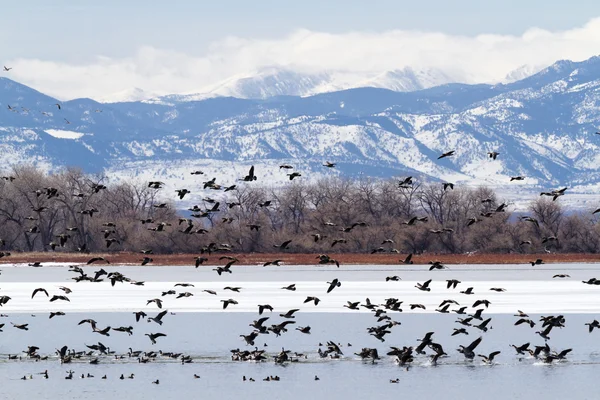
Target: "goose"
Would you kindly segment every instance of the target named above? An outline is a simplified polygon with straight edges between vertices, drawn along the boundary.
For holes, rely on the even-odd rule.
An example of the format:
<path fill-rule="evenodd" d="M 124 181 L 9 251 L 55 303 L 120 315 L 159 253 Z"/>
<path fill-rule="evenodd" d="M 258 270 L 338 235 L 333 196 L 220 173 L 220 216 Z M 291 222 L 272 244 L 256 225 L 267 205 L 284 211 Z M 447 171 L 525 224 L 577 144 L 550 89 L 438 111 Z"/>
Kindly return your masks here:
<path fill-rule="evenodd" d="M 548 325 L 545 330 L 541 331 L 536 331 L 535 333 L 542 337 L 545 341 L 549 340 L 550 338 L 548 335 L 551 331 L 553 327 L 553 325 Z"/>
<path fill-rule="evenodd" d="M 553 276 L 553 280 L 555 278 L 568 278 L 571 276 L 567 274 L 557 274 Z"/>
<path fill-rule="evenodd" d="M 316 297 L 312 296 L 307 296 L 303 303 L 307 303 L 312 301 L 313 302 L 316 307 L 320 301 L 320 299 Z"/>
<path fill-rule="evenodd" d="M 411 310 L 413 310 L 417 308 L 421 309 L 426 310 L 426 307 L 422 304 L 411 304 L 409 305 Z"/>
<path fill-rule="evenodd" d="M 291 242 L 293 241 L 291 240 L 287 240 L 280 244 L 274 244 L 273 247 L 277 248 L 280 250 L 286 250 Z"/>
<path fill-rule="evenodd" d="M 165 337 L 168 335 L 161 333 L 152 333 L 148 334 L 145 334 L 145 336 L 148 336 L 151 341 L 152 345 L 156 344 L 156 339 L 160 337 Z"/>
<path fill-rule="evenodd" d="M 221 300 L 219 301 L 223 302 L 223 309 L 226 309 L 230 303 L 235 305 L 239 303 L 235 300 L 233 299 L 229 299 L 227 300 Z"/>
<path fill-rule="evenodd" d="M 283 287 L 280 289 L 292 291 L 296 291 L 296 285 L 294 284 L 290 284 L 290 285 Z"/>
<path fill-rule="evenodd" d="M 473 287 L 470 287 L 463 291 L 460 291 L 460 293 L 468 295 L 470 295 L 474 294 L 473 289 Z"/>
<path fill-rule="evenodd" d="M 222 290 L 228 290 L 239 293 L 242 288 L 240 287 L 233 287 L 227 286 Z"/>
<path fill-rule="evenodd" d="M 67 296 L 61 295 L 53 295 L 51 299 L 48 301 L 53 302 L 59 300 L 66 301 L 70 302 L 70 300 Z"/>
<path fill-rule="evenodd" d="M 65 314 L 65 313 L 61 311 L 56 311 L 58 312 L 50 312 L 49 319 L 51 319 L 56 316 L 64 316 Z M 2 327 L 1 325 L 0 328 Z M 3 323 L 2 325 L 4 325 Z"/>
<path fill-rule="evenodd" d="M 592 332 L 594 328 L 600 328 L 600 323 L 598 320 L 594 320 L 590 323 L 585 323 L 585 325 L 587 325 L 589 329 L 589 333 L 591 333 Z"/>
<path fill-rule="evenodd" d="M 455 336 L 461 334 L 469 335 L 467 334 L 469 334 L 465 328 L 453 328 L 454 331 L 451 336 Z"/>
<path fill-rule="evenodd" d="M 148 317 L 147 320 L 148 322 L 152 321 L 160 325 L 162 325 L 162 318 L 167 314 L 168 310 L 164 310 L 156 315 L 155 317 Z"/>
<path fill-rule="evenodd" d="M 151 303 L 155 303 L 159 309 L 162 309 L 162 300 L 158 298 L 154 298 L 154 299 L 147 300 L 147 305 L 149 305 Z"/>
<path fill-rule="evenodd" d="M 67 294 L 73 293 L 72 292 L 72 290 L 70 288 L 62 286 L 59 286 L 61 287 L 57 287 L 61 290 Z"/>
<path fill-rule="evenodd" d="M 153 261 L 153 259 L 149 257 L 145 257 L 141 260 L 141 266 L 144 266 Z"/>
<path fill-rule="evenodd" d="M 481 317 L 483 310 L 484 309 L 479 309 L 472 315 L 470 316 L 474 319 L 480 320 L 483 320 L 483 318 Z"/>
<path fill-rule="evenodd" d="M 325 164 L 322 165 L 329 168 L 332 168 L 336 166 L 336 163 L 331 163 L 333 162 L 326 161 Z"/>
<path fill-rule="evenodd" d="M 261 314 L 265 311 L 263 310 L 268 310 L 272 312 L 273 311 L 273 307 L 272 306 L 268 304 L 263 304 L 265 305 L 258 305 L 259 313 L 259 315 L 263 315 Z"/>
<path fill-rule="evenodd" d="M 510 182 L 517 180 L 515 181 L 520 181 L 525 179 L 525 177 L 521 176 L 513 176 L 515 177 L 510 177 Z"/>
<path fill-rule="evenodd" d="M 44 293 L 48 298 L 49 296 L 49 295 L 45 288 L 36 288 L 32 293 L 31 298 L 33 299 L 36 294 L 40 292 Z"/>
<path fill-rule="evenodd" d="M 330 293 L 334 288 L 339 287 L 341 286 L 341 282 L 336 278 L 331 281 L 332 282 L 326 282 L 330 285 L 329 286 L 327 290 L 327 293 Z"/>
<path fill-rule="evenodd" d="M 475 356 L 474 349 L 480 344 L 482 340 L 482 337 L 479 337 L 466 347 L 461 345 L 459 349 L 456 350 L 461 353 L 465 356 L 465 358 L 472 360 Z"/>
<path fill-rule="evenodd" d="M 311 327 L 309 326 L 305 326 L 307 327 L 297 327 L 296 330 L 300 331 L 302 333 L 306 334 L 310 334 Z"/>
<path fill-rule="evenodd" d="M 133 312 L 136 318 L 136 322 L 140 322 L 138 321 L 142 318 L 144 318 L 148 315 L 146 313 L 142 311 L 137 311 L 139 312 Z"/>
<path fill-rule="evenodd" d="M 288 174 L 286 175 L 288 176 L 290 181 L 291 181 L 295 178 L 297 177 L 301 177 L 302 176 L 301 173 L 297 172 L 292 172 L 294 173 Z"/>
<path fill-rule="evenodd" d="M 254 166 L 252 165 L 249 170 L 248 175 L 241 179 L 241 181 L 249 182 L 257 180 L 257 178 L 254 173 Z"/>
<path fill-rule="evenodd" d="M 89 260 L 88 260 L 86 264 L 89 264 L 87 265 L 94 263 L 98 261 L 103 261 L 107 263 L 108 264 L 110 264 L 110 262 L 106 259 L 103 257 L 94 257 Z"/>
<path fill-rule="evenodd" d="M 177 192 L 177 196 L 182 200 L 185 196 L 187 194 L 191 193 L 188 189 L 184 188 L 185 189 L 178 189 L 174 191 Z"/>
<path fill-rule="evenodd" d="M 431 288 L 429 288 L 429 284 L 433 281 L 430 279 L 421 284 L 422 283 L 417 283 L 415 287 L 423 291 L 431 291 Z"/>
<path fill-rule="evenodd" d="M 490 301 L 484 299 L 482 300 L 478 300 L 473 303 L 472 307 L 475 308 L 481 305 L 484 305 L 487 309 L 491 303 Z"/>
<path fill-rule="evenodd" d="M 295 316 L 293 314 L 298 311 L 300 310 L 298 309 L 292 309 L 283 314 L 279 314 L 281 317 L 286 318 L 295 318 Z"/>
<path fill-rule="evenodd" d="M 456 286 L 462 282 L 456 279 L 449 279 L 451 280 L 446 280 L 447 284 L 447 289 L 454 288 L 455 290 Z"/>
<path fill-rule="evenodd" d="M 517 314 L 513 315 L 514 316 L 524 318 L 529 318 L 529 315 L 528 315 L 522 311 L 518 309 Z"/>
<path fill-rule="evenodd" d="M 529 262 L 531 265 L 532 266 L 544 264 L 543 260 L 538 258 L 538 259 L 534 260 L 536 261 L 531 261 Z"/>
<path fill-rule="evenodd" d="M 111 328 L 112 327 L 108 326 L 107 327 L 103 329 L 99 329 L 95 326 L 92 326 L 92 332 L 100 334 L 104 336 L 110 336 L 109 332 Z"/>
<path fill-rule="evenodd" d="M 14 68 L 10 67 L 3 66 L 4 71 L 7 72 L 13 69 Z"/>
<path fill-rule="evenodd" d="M 471 317 L 467 317 L 469 318 L 460 318 L 457 320 L 455 322 L 465 326 L 471 326 L 470 322 L 474 319 Z"/>
<path fill-rule="evenodd" d="M 528 324 L 532 329 L 535 325 L 535 322 L 529 319 L 525 318 L 520 318 L 520 319 L 516 321 L 514 325 L 517 326 L 523 324 Z"/>
<path fill-rule="evenodd" d="M 507 290 L 503 288 L 498 288 L 492 287 L 494 288 L 490 288 L 489 290 L 499 292 L 504 292 Z"/>
<path fill-rule="evenodd" d="M 347 305 L 342 306 L 345 307 L 351 310 L 358 310 L 359 308 L 360 301 L 356 302 L 353 302 L 347 301 Z"/>
<path fill-rule="evenodd" d="M 510 347 L 513 347 L 519 355 L 524 355 L 525 353 L 525 352 L 529 351 L 529 347 L 530 343 L 528 342 L 520 346 L 512 345 L 511 343 Z"/>
<path fill-rule="evenodd" d="M 208 293 L 212 295 L 217 295 L 217 292 L 213 290 L 207 289 L 201 291 L 204 292 Z"/>
<path fill-rule="evenodd" d="M 399 281 L 402 279 L 398 276 L 394 275 L 395 276 L 389 276 L 385 278 L 386 282 L 389 281 Z"/>
<path fill-rule="evenodd" d="M 21 330 L 29 330 L 28 325 L 28 323 L 24 324 L 16 324 L 11 322 L 11 323 L 13 326 L 14 327 Z"/>
<path fill-rule="evenodd" d="M 449 151 L 442 154 L 437 158 L 440 159 L 451 156 L 455 155 L 455 151 L 453 150 L 451 151 Z"/>
<path fill-rule="evenodd" d="M 487 319 L 478 325 L 471 325 L 474 327 L 483 331 L 483 332 L 487 332 L 488 329 L 492 329 L 487 327 L 487 326 L 491 320 L 491 318 L 489 318 Z"/>
<path fill-rule="evenodd" d="M 450 305 L 448 304 L 445 305 L 445 306 L 439 309 L 434 310 L 441 313 L 449 313 L 448 309 Z"/>
<path fill-rule="evenodd" d="M 254 341 L 257 337 L 258 336 L 258 332 L 253 332 L 248 335 L 240 335 L 240 337 L 241 337 L 246 341 L 247 345 L 252 346 L 254 346 Z"/>
<path fill-rule="evenodd" d="M 112 328 L 112 330 L 120 332 L 128 333 L 130 337 L 132 334 L 133 336 L 133 327 L 131 326 L 127 327 L 122 327 Z"/>
<path fill-rule="evenodd" d="M 486 356 L 484 355 L 478 354 L 479 357 L 481 357 L 483 362 L 487 364 L 492 364 L 494 359 L 497 355 L 501 353 L 500 351 L 495 351 Z"/>
<path fill-rule="evenodd" d="M 284 261 L 280 259 L 276 259 L 278 260 L 268 261 L 263 264 L 263 268 L 264 267 L 271 265 L 280 266 L 280 263 Z"/>

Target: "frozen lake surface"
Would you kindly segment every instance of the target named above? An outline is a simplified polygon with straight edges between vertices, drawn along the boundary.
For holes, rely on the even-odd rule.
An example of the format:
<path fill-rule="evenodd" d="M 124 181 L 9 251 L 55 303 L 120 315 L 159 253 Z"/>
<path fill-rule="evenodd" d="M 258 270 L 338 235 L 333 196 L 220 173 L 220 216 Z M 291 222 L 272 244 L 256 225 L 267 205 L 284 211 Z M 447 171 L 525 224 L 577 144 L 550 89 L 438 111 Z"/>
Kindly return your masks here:
<path fill-rule="evenodd" d="M 600 286 L 581 283 L 600 275 L 600 264 L 502 265 L 452 265 L 446 270 L 428 272 L 428 266 L 342 266 L 232 267 L 233 273 L 220 276 L 209 267 L 114 266 L 96 265 L 83 268 L 88 275 L 103 267 L 107 272 L 118 271 L 133 280 L 144 281 L 144 285 L 74 282 L 66 266 L 48 264 L 42 268 L 1 265 L 0 294 L 12 298 L 0 308 L 3 330 L 0 334 L 0 383 L 7 398 L 104 399 L 120 395 L 132 399 L 194 397 L 299 399 L 309 396 L 315 399 L 388 397 L 477 399 L 536 398 L 596 398 L 588 385 L 600 369 L 600 330 L 590 333 L 584 324 L 600 317 Z M 239 335 L 253 331 L 248 324 L 259 318 L 257 304 L 272 304 L 274 312 L 265 311 L 266 326 L 286 320 L 278 314 L 298 308 L 287 333 L 258 335 L 255 345 L 269 354 L 269 360 L 261 363 L 232 361 L 230 349 L 252 350 Z M 534 332 L 541 330 L 540 315 L 565 315 L 565 327 L 552 329 L 547 343 L 555 351 L 573 348 L 565 360 L 547 364 L 527 354 L 519 356 L 509 345 L 544 345 L 545 340 Z M 391 297 L 403 301 L 402 312 L 386 312 L 397 323 L 382 343 L 366 331 L 368 327 L 382 325 L 366 307 L 356 311 L 343 307 L 349 301 L 364 303 L 367 297 L 376 305 Z M 474 313 L 473 302 L 483 299 L 491 301 L 488 309 L 482 306 L 484 319 L 492 318 L 487 333 L 467 326 L 468 335 L 451 336 L 454 328 L 464 327 L 454 322 L 463 315 L 438 313 L 434 310 L 447 298 L 458 302 L 450 311 L 466 305 L 466 313 Z M 393 357 L 384 355 L 391 347 L 417 346 L 426 332 L 434 332 L 433 340 L 442 345 L 448 356 L 440 359 L 435 367 L 427 355 L 417 355 L 409 370 L 396 364 Z M 65 345 L 78 352 L 99 341 L 124 359 L 100 355 L 98 365 L 88 364 L 98 353 L 61 365 L 54 350 Z M 126 355 L 128 350 L 176 352 L 191 356 L 194 363 L 182 365 L 178 360 L 160 356 L 145 365 Z M 467 345 L 480 336 L 484 339 L 476 350 L 479 355 L 501 350 L 493 365 L 484 365 L 479 358 L 469 362 L 456 350 L 459 345 Z M 144 311 L 151 317 L 162 311 L 146 300 L 161 297 L 166 314 L 161 325 L 143 319 L 136 323 L 133 311 Z M 99 328 L 133 326 L 133 335 L 110 330 L 110 337 L 94 333 L 89 324 L 77 325 L 82 319 L 95 319 Z M 317 349 L 328 341 L 339 343 L 344 354 L 339 360 L 318 357 Z M 283 348 L 307 355 L 296 362 L 277 366 L 272 359 Z M 42 292 L 31 298 L 34 288 L 45 288 L 50 295 L 65 295 L 58 287 L 67 286 L 74 291 L 66 296 L 71 300 L 50 302 Z M 353 355 L 363 347 L 377 348 L 381 359 L 374 364 Z M 526 312 L 537 326 L 515 325 L 517 309 Z M 21 352 L 34 345 L 39 347 L 38 353 L 49 360 L 33 361 Z M 431 292 L 419 291 L 414 285 L 432 278 Z M 191 297 L 176 299 L 174 295 L 161 295 L 170 290 L 193 293 Z M 145 333 L 166 333 L 153 346 Z M 342 285 L 327 293 L 328 282 L 337 277 Z M 446 289 L 446 279 L 460 279 L 457 289 Z M 308 295 L 321 298 L 319 305 L 302 303 Z M 231 297 L 239 302 L 223 310 L 221 301 Z M 311 334 L 303 334 L 294 328 L 311 325 Z M 278 375 L 280 382 L 264 382 L 263 377 Z M 65 315 L 48 319 L 49 311 L 63 311 Z M 28 331 L 16 329 L 11 324 L 28 323 Z M 67 370 L 75 371 L 73 380 L 64 380 Z M 412 303 L 424 304 L 426 310 L 409 308 Z M 397 275 L 403 280 L 386 282 L 385 277 Z M 296 292 L 281 289 L 295 282 Z M 239 293 L 223 289 L 227 286 L 241 288 Z M 193 287 L 175 287 L 175 283 L 191 283 Z M 459 293 L 473 286 L 473 295 Z M 256 382 L 242 381 L 242 376 L 255 378 Z M 49 380 L 37 373 L 48 370 Z M 569 274 L 568 278 L 552 278 L 557 274 Z M 503 292 L 490 291 L 491 287 L 507 289 Z M 134 373 L 135 379 L 117 379 Z M 206 294 L 205 289 L 217 291 L 217 295 Z M 79 378 L 90 373 L 94 378 Z M 9 360 L 11 354 L 22 358 Z"/>

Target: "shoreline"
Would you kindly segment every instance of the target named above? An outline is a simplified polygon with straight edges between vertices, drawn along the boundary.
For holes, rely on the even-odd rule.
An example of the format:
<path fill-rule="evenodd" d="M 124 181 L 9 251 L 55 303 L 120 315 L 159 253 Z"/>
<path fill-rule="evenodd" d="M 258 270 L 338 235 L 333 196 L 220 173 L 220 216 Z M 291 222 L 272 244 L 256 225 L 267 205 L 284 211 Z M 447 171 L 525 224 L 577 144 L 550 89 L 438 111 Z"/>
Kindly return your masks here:
<path fill-rule="evenodd" d="M 522 264 L 531 266 L 530 262 L 540 258 L 545 263 L 600 263 L 600 254 L 580 253 L 563 253 L 545 254 L 427 254 L 413 255 L 412 260 L 415 265 L 429 264 L 430 261 L 438 261 L 444 264 L 456 265 L 461 264 Z M 209 259 L 200 266 L 215 266 L 227 264 L 228 260 L 219 258 L 224 256 L 239 258 L 235 265 L 260 266 L 268 261 L 281 260 L 281 266 L 292 265 L 318 265 L 317 260 L 319 254 L 314 253 L 214 253 L 210 255 L 190 254 L 165 254 L 147 255 L 154 260 L 149 265 L 154 264 L 168 266 L 194 266 L 196 256 L 202 256 Z M 0 258 L 0 264 L 16 264 L 37 262 L 46 263 L 50 262 L 84 264 L 93 257 L 105 257 L 111 264 L 120 265 L 140 265 L 145 254 L 129 252 L 83 254 L 79 253 L 61 253 L 35 252 L 33 253 L 13 253 L 9 256 Z M 339 261 L 340 265 L 408 265 L 401 262 L 407 255 L 403 254 L 391 254 L 331 253 L 331 257 Z M 91 264 L 90 266 L 106 265 L 102 261 Z"/>

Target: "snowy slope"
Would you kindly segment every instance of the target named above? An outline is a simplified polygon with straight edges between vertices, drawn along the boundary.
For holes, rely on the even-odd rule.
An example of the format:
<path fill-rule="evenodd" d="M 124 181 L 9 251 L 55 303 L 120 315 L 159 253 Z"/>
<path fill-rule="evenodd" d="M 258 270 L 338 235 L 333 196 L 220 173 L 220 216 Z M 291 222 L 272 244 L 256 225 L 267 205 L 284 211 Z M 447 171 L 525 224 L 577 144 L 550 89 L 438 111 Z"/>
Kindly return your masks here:
<path fill-rule="evenodd" d="M 424 85 L 440 79 L 434 72 L 425 73 L 406 70 L 371 77 L 362 84 L 370 86 L 309 96 L 301 95 L 248 99 L 207 95 L 182 99 L 176 96 L 143 101 L 103 104 L 85 98 L 62 103 L 60 111 L 54 99 L 8 79 L 0 78 L 0 159 L 7 165 L 32 161 L 49 169 L 67 165 L 78 165 L 91 172 L 107 171 L 119 178 L 134 177 L 167 181 L 169 187 L 198 185 L 198 178 L 188 173 L 200 168 L 223 184 L 232 184 L 254 163 L 263 181 L 279 186 L 290 182 L 278 165 L 291 163 L 303 174 L 299 181 L 315 179 L 329 174 L 382 177 L 411 175 L 426 179 L 475 185 L 484 184 L 499 187 L 511 198 L 513 192 L 560 186 L 576 187 L 581 193 L 595 193 L 600 184 L 600 135 L 594 134 L 600 123 L 600 57 L 582 62 L 561 61 L 531 76 L 508 84 L 482 85 L 450 84 L 417 91 L 400 92 L 401 86 L 388 90 L 376 86 L 405 85 Z M 240 78 L 228 87 L 237 95 L 253 93 L 258 97 L 285 94 L 287 90 L 304 91 L 322 85 L 331 85 L 331 76 L 311 75 L 304 80 L 291 75 L 294 86 L 277 86 L 283 91 L 275 93 L 261 91 L 266 85 L 256 83 L 254 78 L 240 86 Z M 338 163 L 333 171 L 322 166 L 325 160 Z M 455 149 L 455 156 L 438 159 L 439 154 Z M 510 176 L 526 176 L 524 181 L 510 182 Z M 284 82 L 289 71 L 279 71 L 279 81 Z M 489 159 L 487 152 L 500 152 L 497 160 Z M 274 77 L 271 70 L 264 78 Z"/>

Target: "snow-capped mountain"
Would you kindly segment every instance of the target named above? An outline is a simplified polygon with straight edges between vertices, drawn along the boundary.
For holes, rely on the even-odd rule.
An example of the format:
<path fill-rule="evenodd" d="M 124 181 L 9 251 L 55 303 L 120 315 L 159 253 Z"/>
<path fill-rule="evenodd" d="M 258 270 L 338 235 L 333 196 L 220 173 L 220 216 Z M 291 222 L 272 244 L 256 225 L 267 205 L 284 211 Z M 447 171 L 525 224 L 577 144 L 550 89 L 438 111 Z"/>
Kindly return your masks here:
<path fill-rule="evenodd" d="M 16 163 L 33 162 L 50 169 L 65 165 L 77 165 L 91 172 L 109 171 L 118 176 L 137 176 L 141 179 L 157 178 L 178 185 L 195 178 L 188 173 L 199 168 L 227 184 L 241 177 L 253 163 L 259 178 L 265 182 L 290 182 L 277 165 L 291 162 L 305 179 L 334 174 L 386 177 L 412 175 L 434 180 L 495 185 L 535 185 L 547 187 L 567 186 L 592 191 L 600 186 L 600 135 L 594 134 L 600 122 L 600 56 L 583 62 L 560 61 L 530 77 L 509 84 L 491 85 L 450 84 L 412 92 L 399 92 L 378 88 L 360 88 L 308 96 L 282 96 L 257 99 L 217 97 L 196 101 L 132 102 L 103 104 L 87 99 L 71 100 L 56 107 L 57 100 L 5 78 L 0 78 L 0 158 L 6 167 Z M 325 160 L 338 163 L 332 170 L 321 166 Z M 456 151 L 454 156 L 438 159 L 439 155 L 450 150 Z M 524 180 L 510 183 L 510 176 L 525 176 Z M 494 161 L 486 154 L 493 151 L 501 153 Z M 313 86 L 319 79 L 315 77 L 307 86 Z"/>
<path fill-rule="evenodd" d="M 406 92 L 419 90 L 458 81 L 440 70 L 431 69 L 423 70 L 415 70 L 407 68 L 379 73 L 362 73 L 343 71 L 328 71 L 312 73 L 299 72 L 289 68 L 271 67 L 266 67 L 259 70 L 234 76 L 193 93 L 162 96 L 150 99 L 145 97 L 148 103 L 161 104 L 173 104 L 178 102 L 197 101 L 215 97 L 231 97 L 247 99 L 265 99 L 278 96 L 298 96 L 303 97 L 355 88 L 372 87 L 387 89 L 400 92 Z"/>

